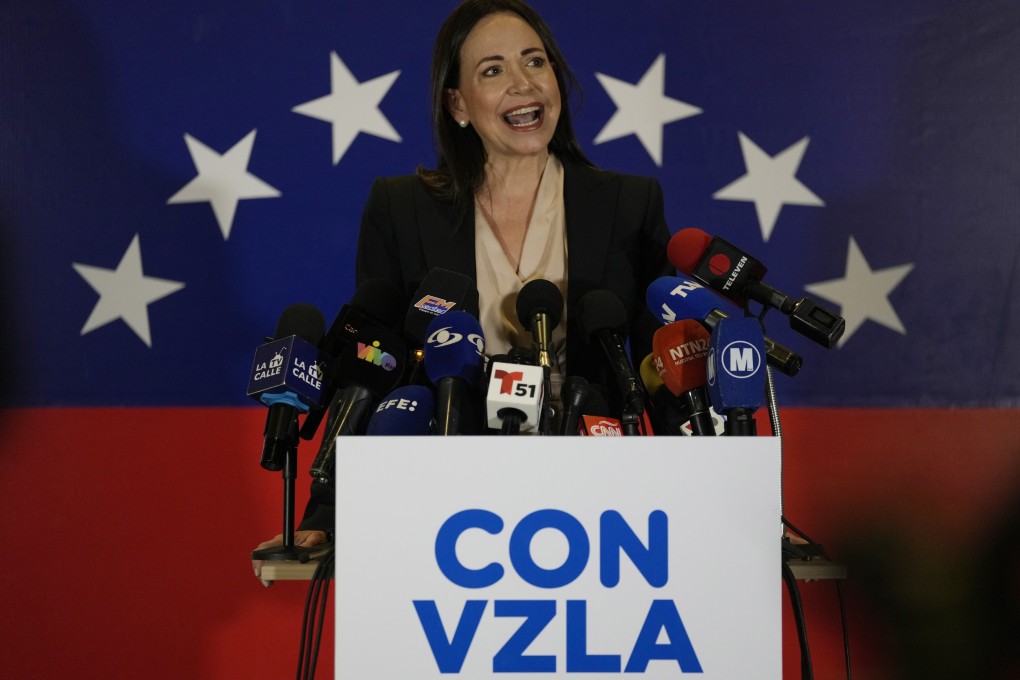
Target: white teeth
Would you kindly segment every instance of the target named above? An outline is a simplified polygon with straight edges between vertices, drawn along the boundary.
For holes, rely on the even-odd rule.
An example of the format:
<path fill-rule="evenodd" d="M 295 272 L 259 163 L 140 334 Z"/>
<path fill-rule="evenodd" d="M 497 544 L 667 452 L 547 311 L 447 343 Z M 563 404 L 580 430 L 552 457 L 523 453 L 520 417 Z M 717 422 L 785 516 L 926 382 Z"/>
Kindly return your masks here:
<path fill-rule="evenodd" d="M 514 127 L 526 127 L 534 124 L 539 119 L 541 108 L 540 106 L 529 106 L 520 108 L 507 113 L 503 115 L 504 120 L 510 125 Z M 528 114 L 539 114 L 524 120 L 516 121 L 512 120 L 516 117 L 528 116 Z"/>
<path fill-rule="evenodd" d="M 536 105 L 531 107 L 526 107 L 512 111 L 504 115 L 510 116 L 520 115 L 537 111 L 540 109 Z"/>

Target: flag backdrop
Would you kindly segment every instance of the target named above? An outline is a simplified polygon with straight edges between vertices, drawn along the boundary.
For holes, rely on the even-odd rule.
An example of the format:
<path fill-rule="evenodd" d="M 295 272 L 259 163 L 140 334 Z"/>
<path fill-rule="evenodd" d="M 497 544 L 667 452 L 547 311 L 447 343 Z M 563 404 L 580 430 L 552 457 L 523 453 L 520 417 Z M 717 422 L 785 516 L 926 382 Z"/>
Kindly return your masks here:
<path fill-rule="evenodd" d="M 264 410 L 243 394 L 253 352 L 291 302 L 312 302 L 330 319 L 353 294 L 353 260 L 360 214 L 372 179 L 434 163 L 428 119 L 428 73 L 433 37 L 454 2 L 177 2 L 160 5 L 76 0 L 5 0 L 0 11 L 0 232 L 4 370 L 0 374 L 0 511 L 7 560 L 0 574 L 0 665 L 17 677 L 281 677 L 295 666 L 304 584 L 282 583 L 265 592 L 247 572 L 252 545 L 279 531 L 281 481 L 258 466 Z M 848 328 L 837 350 L 824 350 L 794 333 L 778 312 L 765 316 L 769 335 L 805 356 L 799 376 L 775 378 L 785 429 L 785 512 L 847 565 L 851 640 L 861 677 L 987 677 L 1017 660 L 1002 627 L 1020 618 L 1020 455 L 1020 134 L 1020 6 L 1010 0 L 828 3 L 643 0 L 627 4 L 536 0 L 583 87 L 572 99 L 581 144 L 600 167 L 658 177 L 671 230 L 694 226 L 732 241 L 769 266 L 766 282 L 795 297 L 811 296 L 843 314 Z M 805 584 L 818 677 L 838 677 L 842 667 L 836 599 L 827 584 Z M 787 634 L 787 672 L 797 676 L 796 647 Z"/>

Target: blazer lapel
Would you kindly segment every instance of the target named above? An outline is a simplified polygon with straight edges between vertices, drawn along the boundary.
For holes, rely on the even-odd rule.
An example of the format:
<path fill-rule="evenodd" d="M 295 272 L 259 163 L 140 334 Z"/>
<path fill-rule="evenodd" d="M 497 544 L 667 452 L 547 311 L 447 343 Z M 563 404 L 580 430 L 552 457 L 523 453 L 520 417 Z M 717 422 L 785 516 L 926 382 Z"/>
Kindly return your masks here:
<path fill-rule="evenodd" d="M 437 266 L 470 276 L 472 280 L 476 280 L 474 236 L 474 210 L 469 208 L 461 219 L 457 220 L 457 212 L 453 204 L 440 202 L 428 196 L 422 203 L 419 214 L 421 239 L 426 269 L 426 273 Z"/>
<path fill-rule="evenodd" d="M 568 258 L 569 297 L 574 301 L 582 294 L 598 287 L 602 279 L 609 248 L 618 193 L 611 184 L 612 175 L 571 162 L 564 164 L 564 196 L 567 236 Z"/>

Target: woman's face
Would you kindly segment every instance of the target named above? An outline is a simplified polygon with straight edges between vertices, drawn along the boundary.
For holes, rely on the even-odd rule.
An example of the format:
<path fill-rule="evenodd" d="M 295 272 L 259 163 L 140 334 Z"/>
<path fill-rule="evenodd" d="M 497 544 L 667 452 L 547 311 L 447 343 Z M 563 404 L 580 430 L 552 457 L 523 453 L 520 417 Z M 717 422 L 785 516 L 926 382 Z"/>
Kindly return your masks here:
<path fill-rule="evenodd" d="M 481 137 L 490 162 L 505 158 L 544 154 L 552 138 L 559 118 L 561 106 L 560 94 L 553 67 L 538 35 L 523 19 L 513 13 L 495 13 L 485 17 L 477 23 L 468 35 L 460 51 L 460 86 L 447 92 L 447 109 L 456 120 L 469 122 Z"/>

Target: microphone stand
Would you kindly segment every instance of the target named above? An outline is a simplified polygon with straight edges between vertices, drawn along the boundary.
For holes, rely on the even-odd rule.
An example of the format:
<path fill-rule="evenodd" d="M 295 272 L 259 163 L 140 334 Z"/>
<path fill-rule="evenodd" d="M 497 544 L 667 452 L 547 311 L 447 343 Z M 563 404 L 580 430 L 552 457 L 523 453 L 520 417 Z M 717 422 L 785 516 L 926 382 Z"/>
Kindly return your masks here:
<path fill-rule="evenodd" d="M 555 411 L 549 402 L 551 391 L 551 367 L 548 365 L 542 365 L 543 371 L 543 398 L 540 407 L 540 411 L 538 427 L 538 435 L 547 436 L 552 434 L 552 426 L 555 415 Z"/>
<path fill-rule="evenodd" d="M 621 426 L 624 436 L 640 436 L 639 423 L 641 414 L 629 409 L 625 408 L 621 414 Z"/>
<path fill-rule="evenodd" d="M 295 490 L 298 437 L 297 417 L 293 417 L 288 434 L 288 444 L 284 453 L 284 460 L 282 475 L 284 485 L 283 502 L 283 545 L 252 551 L 252 559 L 257 560 L 275 561 L 296 560 L 303 563 L 310 561 L 312 552 L 321 550 L 324 546 L 305 547 L 295 545 L 294 537 L 295 527 Z"/>
<path fill-rule="evenodd" d="M 512 436 L 519 435 L 521 422 L 523 413 L 517 409 L 508 407 L 500 410 L 497 414 L 500 418 L 502 423 L 501 430 L 501 435 L 508 435 Z"/>

